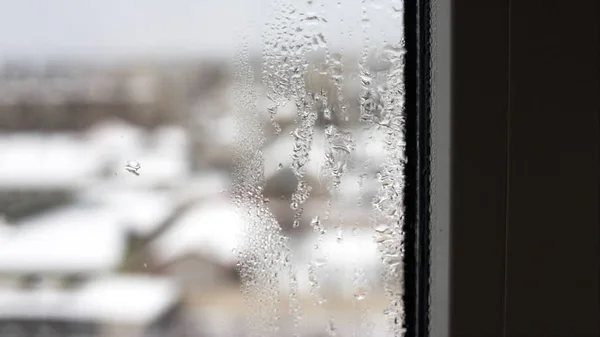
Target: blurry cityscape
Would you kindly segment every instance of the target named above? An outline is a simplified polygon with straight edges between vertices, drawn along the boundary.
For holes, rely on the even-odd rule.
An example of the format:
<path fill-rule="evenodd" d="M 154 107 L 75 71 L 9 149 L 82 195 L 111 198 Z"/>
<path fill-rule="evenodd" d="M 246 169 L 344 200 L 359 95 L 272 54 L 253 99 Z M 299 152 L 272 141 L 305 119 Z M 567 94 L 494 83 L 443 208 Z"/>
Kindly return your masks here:
<path fill-rule="evenodd" d="M 234 99 L 228 94 L 234 84 L 231 64 L 223 59 L 200 56 L 175 59 L 134 58 L 117 62 L 75 61 L 71 59 L 33 60 L 14 58 L 0 60 L 0 337 L 123 337 L 246 336 L 246 315 L 236 254 L 246 221 L 231 203 L 234 153 L 244 146 L 235 140 L 243 132 L 234 121 Z M 349 97 L 346 120 L 338 115 L 326 116 L 327 106 L 319 108 L 305 179 L 312 188 L 298 227 L 293 226 L 295 212 L 290 205 L 298 182 L 292 168 L 293 136 L 298 120 L 295 103 L 276 103 L 261 93 L 257 105 L 266 140 L 263 149 L 265 186 L 264 197 L 284 234 L 289 237 L 298 283 L 298 298 L 302 312 L 299 334 L 303 336 L 388 336 L 383 312 L 389 303 L 381 286 L 382 263 L 372 228 L 371 203 L 380 187 L 375 175 L 386 158 L 385 130 L 360 124 L 358 98 L 361 88 L 355 65 L 358 55 L 347 52 L 345 76 L 355 79 L 345 83 L 343 96 Z M 314 219 L 324 214 L 332 193 L 323 181 L 322 161 L 327 151 L 326 126 L 339 125 L 351 131 L 357 146 L 349 161 L 354 169 L 343 176 L 325 228 L 315 227 Z M 306 72 L 307 91 L 329 92 L 329 105 L 335 105 L 338 92 L 318 56 Z M 295 313 L 289 313 L 288 282 L 280 282 L 282 296 L 278 303 L 282 317 L 281 336 L 291 336 Z M 320 292 L 327 302 L 316 304 L 312 290 L 315 244 L 327 259 L 326 267 L 319 268 Z M 374 73 L 386 67 L 373 59 L 368 65 Z M 253 64 L 259 74 L 262 59 L 255 57 Z M 265 92 L 257 75 L 256 91 Z"/>

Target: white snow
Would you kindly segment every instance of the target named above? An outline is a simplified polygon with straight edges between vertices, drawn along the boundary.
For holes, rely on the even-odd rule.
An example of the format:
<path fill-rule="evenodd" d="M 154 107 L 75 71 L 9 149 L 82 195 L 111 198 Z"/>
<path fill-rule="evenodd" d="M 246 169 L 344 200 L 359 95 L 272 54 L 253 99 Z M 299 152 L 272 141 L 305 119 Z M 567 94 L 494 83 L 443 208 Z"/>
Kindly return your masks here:
<path fill-rule="evenodd" d="M 152 233 L 165 221 L 173 214 L 177 207 L 177 205 L 171 193 L 166 191 L 154 191 L 142 189 L 128 188 L 115 189 L 115 188 L 97 186 L 86 191 L 81 195 L 81 199 L 84 203 L 88 202 L 101 209 L 114 213 L 119 222 L 126 228 L 134 234 L 144 236 Z"/>
<path fill-rule="evenodd" d="M 173 126 L 165 126 L 152 133 L 148 133 L 138 127 L 119 120 L 109 120 L 94 126 L 87 131 L 85 140 L 98 156 L 115 174 L 115 183 L 130 186 L 168 185 L 180 182 L 188 176 L 189 169 L 188 160 L 188 144 L 185 132 L 182 128 Z M 125 168 L 129 161 L 138 162 L 141 166 L 138 175 L 128 172 Z"/>
<path fill-rule="evenodd" d="M 125 248 L 125 237 L 122 229 L 118 224 L 116 215 L 106 212 L 74 207 L 66 207 L 59 210 L 32 217 L 17 224 L 17 230 L 0 245 L 0 271 L 21 272 L 104 272 L 115 268 L 121 261 Z"/>
<path fill-rule="evenodd" d="M 16 289 L 4 288 L 0 290 L 0 318 L 34 318 L 38 317 L 49 318 L 67 318 L 72 315 L 66 312 L 64 305 L 74 296 L 70 292 L 58 290 L 54 291 L 45 289 L 38 291 L 34 291 L 22 289 Z"/>
<path fill-rule="evenodd" d="M 46 136 L 25 133 L 0 136 L 0 186 L 4 188 L 25 188 L 29 187 L 38 188 L 53 188 L 58 187 L 75 188 L 87 185 L 99 172 L 102 162 L 87 144 L 79 140 L 73 135 L 58 135 Z"/>
<path fill-rule="evenodd" d="M 0 248 L 4 241 L 4 240 L 9 239 L 15 232 L 16 228 L 8 223 L 5 216 L 1 214 L 0 215 Z"/>
<path fill-rule="evenodd" d="M 144 147 L 145 139 L 145 133 L 141 128 L 121 120 L 117 119 L 111 119 L 97 123 L 86 131 L 85 136 L 85 142 L 89 143 L 91 148 L 100 156 L 106 160 L 123 160 L 138 153 Z"/>
<path fill-rule="evenodd" d="M 229 201 L 230 200 L 213 200 L 202 204 L 190 210 L 174 223 L 171 228 L 154 242 L 150 246 L 160 263 L 166 263 L 184 255 L 191 253 L 201 254 L 224 264 L 235 264 L 235 256 L 231 250 L 237 248 L 239 236 L 245 223 L 242 217 L 234 206 Z"/>
<path fill-rule="evenodd" d="M 99 320 L 106 321 L 118 321 L 141 324 L 153 321 L 175 304 L 178 298 L 178 291 L 174 282 L 167 278 L 163 278 L 144 276 L 123 275 L 95 280 L 84 286 L 76 300 L 71 307 L 73 311 L 83 316 L 94 317 Z"/>
<path fill-rule="evenodd" d="M 109 276 L 93 280 L 77 289 L 42 289 L 38 290 L 0 289 L 0 318 L 54 318 L 61 319 L 90 321 L 105 323 L 121 323 L 139 325 L 146 325 L 157 319 L 174 305 L 179 300 L 179 292 L 175 284 L 168 278 L 144 276 L 123 275 L 119 276 Z"/>
<path fill-rule="evenodd" d="M 187 158 L 176 154 L 168 154 L 156 151 L 141 151 L 136 154 L 128 157 L 119 162 L 115 162 L 113 167 L 115 174 L 114 178 L 108 185 L 116 186 L 137 187 L 151 187 L 164 186 L 169 187 L 178 186 L 185 183 L 189 176 L 189 166 Z M 137 171 L 138 175 L 132 173 L 126 170 L 126 163 L 132 159 L 140 163 L 141 168 Z"/>
<path fill-rule="evenodd" d="M 131 186 L 168 185 L 180 183 L 189 176 L 189 156 L 186 136 L 182 128 L 174 127 L 163 127 L 150 136 L 140 128 L 118 120 L 108 120 L 94 126 L 82 134 L 64 133 L 45 135 L 29 133 L 0 134 L 0 188 L 61 188 L 76 189 L 89 186 L 100 181 L 102 171 L 108 168 L 116 173 L 115 182 Z M 125 170 L 125 166 L 128 161 L 136 161 L 142 164 L 137 176 Z"/>

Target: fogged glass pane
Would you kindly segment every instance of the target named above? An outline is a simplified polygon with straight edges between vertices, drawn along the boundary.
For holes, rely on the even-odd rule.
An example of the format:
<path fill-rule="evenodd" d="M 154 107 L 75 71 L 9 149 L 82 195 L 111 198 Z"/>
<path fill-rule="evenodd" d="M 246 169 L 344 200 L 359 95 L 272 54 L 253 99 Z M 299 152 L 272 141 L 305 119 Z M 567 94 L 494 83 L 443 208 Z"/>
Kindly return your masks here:
<path fill-rule="evenodd" d="M 10 336 L 397 336 L 403 335 L 402 274 L 403 171 L 404 155 L 403 120 L 404 95 L 402 2 L 391 0 L 325 0 L 126 1 L 26 0 L 0 3 L 0 329 Z"/>

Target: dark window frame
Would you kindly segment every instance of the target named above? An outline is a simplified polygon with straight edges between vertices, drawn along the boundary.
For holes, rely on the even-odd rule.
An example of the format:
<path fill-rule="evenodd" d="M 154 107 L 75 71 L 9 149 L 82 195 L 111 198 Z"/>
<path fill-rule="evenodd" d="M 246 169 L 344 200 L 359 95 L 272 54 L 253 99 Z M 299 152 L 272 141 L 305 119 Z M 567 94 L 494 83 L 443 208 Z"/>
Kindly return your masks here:
<path fill-rule="evenodd" d="M 416 0 L 412 1 L 404 1 L 404 21 L 405 33 L 404 38 L 406 51 L 404 85 L 405 89 L 405 128 L 406 150 L 405 177 L 404 228 L 404 292 L 403 296 L 404 312 L 404 326 L 407 336 L 427 336 L 429 331 L 430 257 L 430 194 L 431 90 L 431 21 L 429 0 Z"/>
<path fill-rule="evenodd" d="M 574 6 L 567 2 L 521 1 L 436 0 L 432 4 L 432 129 L 431 202 L 430 336 L 600 336 L 600 267 L 599 231 L 600 213 L 600 54 L 599 5 L 595 2 L 581 2 Z M 426 336 L 413 333 L 406 336 Z"/>

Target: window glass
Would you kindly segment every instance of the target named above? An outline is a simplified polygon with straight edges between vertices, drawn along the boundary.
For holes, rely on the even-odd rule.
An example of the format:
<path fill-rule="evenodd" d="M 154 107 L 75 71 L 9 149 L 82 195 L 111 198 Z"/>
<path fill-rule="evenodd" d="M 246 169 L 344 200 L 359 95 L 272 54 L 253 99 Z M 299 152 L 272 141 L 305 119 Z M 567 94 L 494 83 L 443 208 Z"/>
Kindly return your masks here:
<path fill-rule="evenodd" d="M 34 334 L 186 336 L 401 336 L 403 332 L 403 264 L 404 72 L 403 5 L 401 0 L 318 0 L 126 1 L 24 0 L 0 5 L 0 324 L 19 336 L 15 324 L 24 320 L 40 327 Z M 60 332 L 44 322 L 61 322 Z"/>

